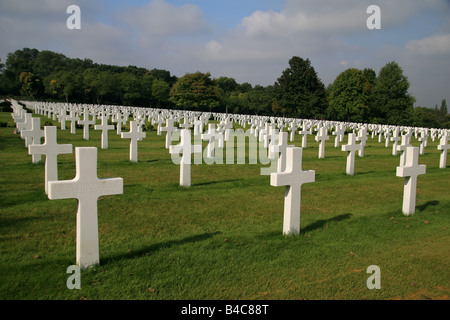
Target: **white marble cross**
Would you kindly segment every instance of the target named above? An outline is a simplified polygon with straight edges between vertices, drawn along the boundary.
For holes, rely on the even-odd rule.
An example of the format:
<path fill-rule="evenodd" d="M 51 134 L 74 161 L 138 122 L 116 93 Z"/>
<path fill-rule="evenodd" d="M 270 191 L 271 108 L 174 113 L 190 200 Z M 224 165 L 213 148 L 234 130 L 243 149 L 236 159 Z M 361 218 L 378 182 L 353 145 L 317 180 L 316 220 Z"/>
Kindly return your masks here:
<path fill-rule="evenodd" d="M 112 123 L 113 122 L 117 123 L 116 133 L 119 135 L 121 134 L 122 124 L 127 124 L 128 114 L 123 114 L 123 116 L 120 112 L 116 114 L 116 116 L 112 119 Z"/>
<path fill-rule="evenodd" d="M 181 137 L 180 144 L 176 145 L 170 146 L 169 151 L 171 155 L 173 162 L 179 162 L 180 166 L 180 186 L 191 187 L 191 154 L 196 153 L 202 153 L 202 145 L 191 145 L 191 133 L 189 129 L 181 129 Z M 174 155 L 179 155 L 180 153 L 182 154 L 181 159 L 176 159 Z"/>
<path fill-rule="evenodd" d="M 307 135 L 310 134 L 311 134 L 311 130 L 308 130 L 307 125 L 304 121 L 302 127 L 302 129 L 298 132 L 301 136 L 302 134 L 302 148 L 306 148 L 307 146 Z"/>
<path fill-rule="evenodd" d="M 89 120 L 89 112 L 86 110 L 85 109 L 83 113 L 84 115 L 83 120 L 78 120 L 78 124 L 83 125 L 83 139 L 85 140 L 89 140 L 89 126 L 96 123 L 95 118 L 91 120 Z"/>
<path fill-rule="evenodd" d="M 302 170 L 302 148 L 292 147 L 287 149 L 286 160 L 286 170 L 282 172 L 271 173 L 271 178 L 270 182 L 271 186 L 286 186 L 284 206 L 284 211 L 283 234 L 300 234 L 300 219 L 301 197 L 301 186 L 305 183 L 310 183 L 315 181 L 315 170 Z"/>
<path fill-rule="evenodd" d="M 121 138 L 126 138 L 131 139 L 130 144 L 130 148 L 129 157 L 130 161 L 134 162 L 138 162 L 138 140 L 146 137 L 146 133 L 144 132 L 138 132 L 138 123 L 135 121 L 130 121 L 130 131 L 125 133 L 121 133 Z"/>
<path fill-rule="evenodd" d="M 438 145 L 437 149 L 441 151 L 440 157 L 440 161 L 439 168 L 446 168 L 447 158 L 447 152 L 450 148 L 450 143 L 449 145 L 448 140 L 449 138 L 448 133 L 444 133 L 440 140 L 440 145 Z"/>
<path fill-rule="evenodd" d="M 50 200 L 75 198 L 78 199 L 78 204 L 76 230 L 76 263 L 81 269 L 85 269 L 91 266 L 99 263 L 98 215 L 97 204 L 99 196 L 121 194 L 123 193 L 123 178 L 117 178 L 99 179 L 97 176 L 97 148 L 93 147 L 75 147 L 76 165 L 76 175 L 73 180 L 55 181 L 50 181 L 49 184 L 48 196 Z"/>
<path fill-rule="evenodd" d="M 25 129 L 21 130 L 20 134 L 22 138 L 25 138 L 25 146 L 27 147 L 32 144 L 40 144 L 40 139 L 44 136 L 44 132 L 40 128 L 40 118 L 35 117 L 30 120 L 31 124 L 29 127 L 29 129 Z"/>
<path fill-rule="evenodd" d="M 160 130 L 162 131 L 166 131 L 167 133 L 166 132 L 165 148 L 168 149 L 170 148 L 172 137 L 172 132 L 179 130 L 175 127 L 174 126 L 174 120 L 172 119 L 166 119 L 166 126 L 161 128 Z"/>
<path fill-rule="evenodd" d="M 215 147 L 216 141 L 218 141 L 222 140 L 222 146 L 223 144 L 223 134 L 216 132 L 215 127 L 217 126 L 214 124 L 208 124 L 208 131 L 205 133 L 201 134 L 201 139 L 209 141 L 207 146 L 206 153 L 206 158 L 211 159 L 215 157 Z"/>
<path fill-rule="evenodd" d="M 318 135 L 315 138 L 315 140 L 319 142 L 319 149 L 318 158 L 321 159 L 325 157 L 325 141 L 330 139 L 327 133 L 327 128 L 323 126 L 321 127 L 320 127 Z"/>
<path fill-rule="evenodd" d="M 360 150 L 362 148 L 361 144 L 356 144 L 356 140 L 355 135 L 356 134 L 350 133 L 348 135 L 348 144 L 341 147 L 341 150 L 344 151 L 348 152 L 347 156 L 346 173 L 348 175 L 354 175 L 354 172 L 355 152 Z"/>
<path fill-rule="evenodd" d="M 278 144 L 272 144 L 269 146 L 270 150 L 269 149 L 269 154 L 278 154 L 278 157 L 277 172 L 284 172 L 286 168 L 286 156 L 287 148 L 292 147 L 294 147 L 294 145 L 288 145 L 288 133 L 286 132 L 280 132 L 278 135 Z"/>
<path fill-rule="evenodd" d="M 406 151 L 407 147 L 410 147 L 410 140 L 411 136 L 407 134 L 401 136 L 401 144 L 399 145 L 397 145 L 397 151 L 399 151 L 401 152 L 400 159 L 400 166 L 404 166 L 406 161 Z"/>
<path fill-rule="evenodd" d="M 421 135 L 422 136 L 417 139 L 421 142 L 420 144 L 419 151 L 420 155 L 423 155 L 424 153 L 425 148 L 427 145 L 429 135 L 428 134 L 428 129 L 423 129 L 420 131 Z"/>
<path fill-rule="evenodd" d="M 396 176 L 405 178 L 403 200 L 403 206 L 402 210 L 405 215 L 409 215 L 415 212 L 416 199 L 417 179 L 418 175 L 426 174 L 426 165 L 418 165 L 419 153 L 419 148 L 415 147 L 408 146 L 405 151 L 406 157 L 405 165 L 397 167 Z"/>
<path fill-rule="evenodd" d="M 77 116 L 76 115 L 74 110 L 70 111 L 70 116 L 66 118 L 67 120 L 71 122 L 71 134 L 76 134 L 76 121 L 78 121 L 81 119 Z"/>
<path fill-rule="evenodd" d="M 335 138 L 335 142 L 334 146 L 337 147 L 339 147 L 339 143 L 343 141 L 345 131 L 346 131 L 345 125 L 341 123 L 341 124 L 336 125 L 336 129 L 335 130 L 332 134 L 336 136 Z"/>
<path fill-rule="evenodd" d="M 101 125 L 96 125 L 94 126 L 94 130 L 100 130 L 102 131 L 101 142 L 101 148 L 104 149 L 108 149 L 108 130 L 114 130 L 116 126 L 112 125 L 108 125 L 108 116 L 104 115 L 102 115 L 101 119 L 102 117 Z"/>
<path fill-rule="evenodd" d="M 192 125 L 189 121 L 189 117 L 185 116 L 184 118 L 184 122 L 182 125 L 180 122 L 179 126 L 183 129 L 191 129 L 189 128 L 193 127 L 193 123 Z"/>
<path fill-rule="evenodd" d="M 356 141 L 360 141 L 361 148 L 359 149 L 358 153 L 359 157 L 363 157 L 364 155 L 364 148 L 368 139 L 367 134 L 367 129 L 364 127 L 359 130 L 358 135 L 356 138 Z"/>
<path fill-rule="evenodd" d="M 396 127 L 393 132 L 393 136 L 390 139 L 392 142 L 393 140 L 392 155 L 396 156 L 397 154 L 397 149 L 398 143 L 401 139 L 398 127 Z"/>
<path fill-rule="evenodd" d="M 57 144 L 57 126 L 44 126 L 44 144 L 33 144 L 28 147 L 28 153 L 32 155 L 45 155 L 45 178 L 44 182 L 46 195 L 48 192 L 48 181 L 57 181 L 58 177 L 57 156 L 60 154 L 65 154 L 72 153 L 72 144 Z"/>

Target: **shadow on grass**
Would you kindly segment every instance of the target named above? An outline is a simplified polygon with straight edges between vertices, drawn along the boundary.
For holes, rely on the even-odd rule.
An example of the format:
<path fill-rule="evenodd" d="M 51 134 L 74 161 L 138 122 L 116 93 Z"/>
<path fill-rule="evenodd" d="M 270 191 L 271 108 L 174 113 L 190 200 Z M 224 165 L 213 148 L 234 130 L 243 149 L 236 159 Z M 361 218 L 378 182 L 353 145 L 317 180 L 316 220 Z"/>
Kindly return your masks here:
<path fill-rule="evenodd" d="M 342 214 L 335 217 L 329 219 L 325 219 L 319 220 L 301 229 L 301 232 L 310 232 L 317 229 L 324 227 L 327 224 L 331 222 L 337 222 L 351 218 L 352 214 L 346 213 L 348 214 Z"/>
<path fill-rule="evenodd" d="M 439 204 L 439 201 L 435 200 L 431 200 L 433 201 L 429 201 L 421 205 L 416 206 L 416 209 L 419 211 L 423 211 L 429 207 L 431 206 L 435 206 Z"/>
<path fill-rule="evenodd" d="M 221 232 L 213 232 L 211 233 L 206 233 L 198 235 L 187 237 L 183 239 L 177 240 L 172 240 L 164 242 L 158 243 L 133 251 L 121 254 L 114 255 L 109 257 L 102 258 L 102 265 L 106 265 L 120 260 L 127 259 L 133 259 L 139 257 L 145 256 L 164 248 L 166 249 L 174 246 L 183 245 L 189 243 L 197 242 L 206 240 L 218 234 L 221 234 Z"/>
<path fill-rule="evenodd" d="M 230 180 L 213 181 L 204 182 L 192 184 L 192 186 L 201 186 L 215 184 L 230 182 L 242 181 L 244 179 L 228 179 Z"/>

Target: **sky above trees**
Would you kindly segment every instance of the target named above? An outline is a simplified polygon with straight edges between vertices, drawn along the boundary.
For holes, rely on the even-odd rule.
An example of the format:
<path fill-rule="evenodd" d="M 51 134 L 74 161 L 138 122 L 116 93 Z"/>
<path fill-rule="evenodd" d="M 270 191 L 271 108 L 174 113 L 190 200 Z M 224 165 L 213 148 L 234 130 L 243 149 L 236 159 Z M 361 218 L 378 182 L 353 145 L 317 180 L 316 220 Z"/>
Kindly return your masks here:
<path fill-rule="evenodd" d="M 214 79 L 223 76 L 231 77 L 240 83 L 248 82 L 254 85 L 272 85 L 287 66 L 290 58 L 295 55 L 310 60 L 319 77 L 327 87 L 340 73 L 349 68 L 380 70 L 388 62 L 395 61 L 400 65 L 411 84 L 410 92 L 416 99 L 415 106 L 433 107 L 444 99 L 449 100 L 448 87 L 450 80 L 450 21 L 450 3 L 446 0 L 413 1 L 407 0 L 385 1 L 347 0 L 303 0 L 246 0 L 242 1 L 226 0 L 142 0 L 122 1 L 100 0 L 1 0 L 0 5 L 0 57 L 4 63 L 7 53 L 27 47 L 59 52 L 71 58 L 90 59 L 97 63 L 125 66 L 133 65 L 150 69 L 164 69 L 179 77 L 186 73 L 209 72 Z M 70 30 L 66 28 L 67 7 L 74 4 L 81 8 L 81 30 Z M 365 25 L 370 15 L 366 13 L 367 6 L 377 4 L 381 10 L 381 30 L 369 30 Z"/>

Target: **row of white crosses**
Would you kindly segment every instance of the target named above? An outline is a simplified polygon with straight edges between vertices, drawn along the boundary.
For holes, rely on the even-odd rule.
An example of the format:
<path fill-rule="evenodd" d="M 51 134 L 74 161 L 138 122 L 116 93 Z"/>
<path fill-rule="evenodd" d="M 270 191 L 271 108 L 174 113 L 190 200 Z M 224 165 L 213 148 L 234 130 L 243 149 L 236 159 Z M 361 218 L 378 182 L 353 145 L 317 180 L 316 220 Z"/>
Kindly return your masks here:
<path fill-rule="evenodd" d="M 69 180 L 58 181 L 58 174 L 57 155 L 72 153 L 72 144 L 57 144 L 57 126 L 45 126 L 43 131 L 44 143 L 40 145 L 40 141 L 34 141 L 28 145 L 28 151 L 33 157 L 39 155 L 45 155 L 45 176 L 44 181 L 46 194 L 50 200 L 76 198 L 78 201 L 78 206 L 76 218 L 76 263 L 82 270 L 100 263 L 99 254 L 98 217 L 97 202 L 99 197 L 106 195 L 114 195 L 123 193 L 123 178 L 117 178 L 99 179 L 97 175 L 97 148 L 93 147 L 75 147 L 76 169 L 75 179 Z M 40 118 L 33 118 L 33 125 L 38 126 Z M 28 131 L 21 131 L 24 133 L 36 131 L 32 128 Z M 18 119 L 13 116 L 13 119 Z"/>
<path fill-rule="evenodd" d="M 301 166 L 302 149 L 287 145 L 287 132 L 282 132 L 277 136 L 277 126 L 281 131 L 285 128 L 291 129 L 291 140 L 293 140 L 292 130 L 301 126 L 299 122 L 289 125 L 285 122 L 268 118 L 257 121 L 247 118 L 238 120 L 241 125 L 248 123 L 254 132 L 269 150 L 269 154 L 278 154 L 278 171 L 271 174 L 271 186 L 286 186 L 284 222 L 283 233 L 300 233 L 300 190 L 303 183 L 313 182 L 315 174 L 312 170 L 302 171 Z M 158 132 L 167 131 L 166 140 L 166 147 L 173 156 L 181 154 L 180 167 L 180 186 L 191 186 L 190 171 L 191 155 L 201 152 L 201 145 L 192 145 L 190 128 L 194 126 L 194 135 L 201 134 L 202 139 L 209 140 L 207 155 L 213 157 L 214 144 L 215 140 L 222 141 L 226 140 L 234 120 L 228 115 L 216 115 L 216 119 L 220 120 L 217 131 L 214 124 L 208 125 L 208 133 L 202 134 L 203 124 L 208 123 L 202 117 L 197 115 L 193 117 L 185 114 L 171 114 L 170 118 L 166 119 L 166 127 L 159 127 L 163 122 L 164 116 L 157 112 L 157 118 L 154 123 L 158 124 Z M 402 137 L 403 141 L 401 145 L 396 145 L 395 151 L 402 152 L 401 164 L 398 170 L 398 175 L 406 178 L 410 183 L 405 183 L 404 203 L 403 210 L 406 215 L 414 212 L 415 204 L 415 192 L 417 177 L 424 169 L 417 170 L 413 169 L 418 164 L 408 142 L 413 132 L 409 131 Z M 302 147 L 306 147 L 306 135 L 312 133 L 312 127 L 317 126 L 318 133 L 315 140 L 319 142 L 319 158 L 324 158 L 324 142 L 329 139 L 328 134 L 328 129 L 335 124 L 335 148 L 342 142 L 347 127 L 346 123 L 320 122 L 315 122 L 304 120 L 298 133 L 303 135 Z M 348 144 L 341 147 L 343 151 L 347 151 L 347 174 L 354 175 L 354 158 L 357 150 L 362 158 L 364 147 L 368 134 L 366 125 L 353 125 L 348 126 L 354 130 L 358 129 L 358 136 L 352 132 L 348 136 Z M 122 138 L 130 138 L 130 160 L 137 161 L 137 141 L 145 137 L 145 133 L 139 133 L 139 121 L 144 118 L 140 114 L 137 120 L 130 123 L 130 133 L 122 133 Z M 171 133 L 179 129 L 173 126 L 174 121 L 179 122 L 182 129 L 180 144 L 171 147 Z M 379 142 L 383 131 L 388 141 L 390 129 L 385 126 L 378 126 L 371 130 L 379 134 Z M 441 138 L 444 142 L 437 148 L 446 154 L 448 149 L 448 139 L 446 134 Z M 395 138 L 398 137 L 398 126 L 392 140 L 396 144 Z M 102 120 L 102 125 L 106 124 L 104 116 Z M 357 145 L 355 141 L 362 142 Z M 278 139 L 278 144 L 273 143 Z"/>

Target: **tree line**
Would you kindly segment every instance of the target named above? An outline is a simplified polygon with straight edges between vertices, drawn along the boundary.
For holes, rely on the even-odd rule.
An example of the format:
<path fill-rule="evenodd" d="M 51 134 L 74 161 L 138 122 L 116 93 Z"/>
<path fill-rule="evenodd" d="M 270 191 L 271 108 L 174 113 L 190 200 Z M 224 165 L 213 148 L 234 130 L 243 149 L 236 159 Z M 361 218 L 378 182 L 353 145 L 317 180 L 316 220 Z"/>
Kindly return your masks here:
<path fill-rule="evenodd" d="M 387 63 L 378 73 L 368 67 L 363 70 L 349 68 L 338 75 L 334 82 L 325 87 L 312 66 L 310 60 L 294 56 L 289 61 L 289 67 L 282 71 L 281 75 L 273 85 L 265 86 L 238 83 L 234 78 L 226 77 L 212 78 L 210 73 L 194 72 L 178 78 L 166 70 L 145 68 L 133 66 L 115 66 L 95 63 L 89 59 L 68 58 L 62 54 L 46 50 L 24 48 L 8 54 L 4 64 L 0 62 L 0 96 L 19 97 L 37 100 L 147 107 L 230 113 L 317 119 L 440 128 L 450 128 L 450 120 L 445 99 L 436 108 L 414 107 L 415 98 L 408 93 L 410 84 L 402 69 L 395 61 Z"/>

